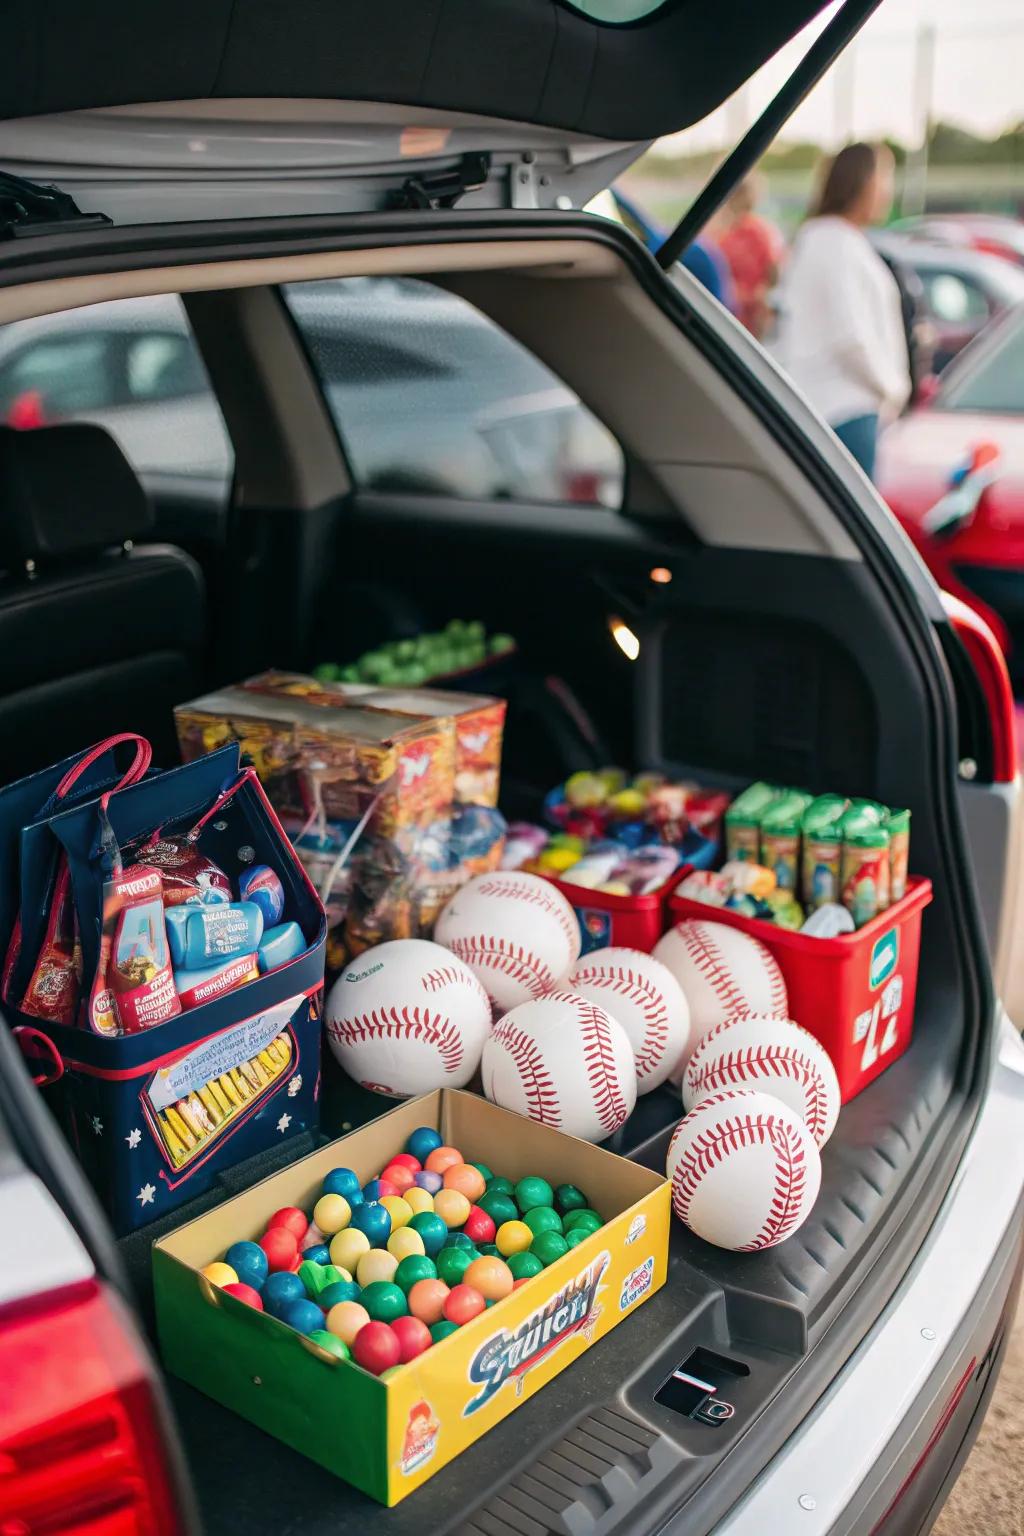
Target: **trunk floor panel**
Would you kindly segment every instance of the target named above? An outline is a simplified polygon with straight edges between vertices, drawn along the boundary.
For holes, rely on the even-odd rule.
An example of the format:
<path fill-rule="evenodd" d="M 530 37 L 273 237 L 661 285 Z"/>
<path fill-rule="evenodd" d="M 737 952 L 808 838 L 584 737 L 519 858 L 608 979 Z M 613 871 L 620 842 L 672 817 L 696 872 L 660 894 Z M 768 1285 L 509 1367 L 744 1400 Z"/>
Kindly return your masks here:
<path fill-rule="evenodd" d="M 595 1536 L 642 1529 L 647 1507 L 652 1529 L 665 1515 L 664 1499 L 692 1491 L 773 1395 L 806 1347 L 808 1328 L 827 1311 L 852 1266 L 879 1229 L 951 1094 L 956 1053 L 952 1031 L 920 1026 L 909 1051 L 846 1108 L 824 1155 L 822 1188 L 810 1219 L 794 1238 L 762 1255 L 731 1254 L 705 1245 L 674 1222 L 668 1283 L 640 1311 L 404 1502 L 388 1512 L 305 1458 L 170 1375 L 168 1384 L 205 1523 L 210 1530 L 272 1529 L 304 1536 L 348 1536 L 375 1527 L 402 1535 L 425 1531 L 473 1536 L 503 1536 L 504 1532 Z M 726 1394 L 738 1407 L 735 1421 L 711 1428 L 655 1404 L 654 1394 L 673 1369 L 698 1345 L 736 1356 L 751 1368 Z M 227 1173 L 216 1190 L 119 1244 L 148 1327 L 153 1327 L 149 1255 L 152 1240 L 313 1149 L 313 1138 L 304 1137 Z M 667 1089 L 646 1096 L 612 1147 L 652 1167 L 662 1166 L 669 1134 L 680 1113 L 679 1100 Z M 345 1130 L 372 1117 L 381 1101 L 352 1087 L 326 1062 L 323 1123 Z M 255 1465 L 270 1471 L 258 1480 L 244 1474 Z"/>

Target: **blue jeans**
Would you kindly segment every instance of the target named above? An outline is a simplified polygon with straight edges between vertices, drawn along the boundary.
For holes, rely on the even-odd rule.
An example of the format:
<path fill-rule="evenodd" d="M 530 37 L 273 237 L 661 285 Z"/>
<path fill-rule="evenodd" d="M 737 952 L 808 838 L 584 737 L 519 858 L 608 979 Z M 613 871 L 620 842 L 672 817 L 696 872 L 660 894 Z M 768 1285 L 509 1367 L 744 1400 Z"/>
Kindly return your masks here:
<path fill-rule="evenodd" d="M 832 429 L 869 478 L 873 478 L 875 463 L 879 418 L 877 414 L 868 414 L 834 425 Z"/>

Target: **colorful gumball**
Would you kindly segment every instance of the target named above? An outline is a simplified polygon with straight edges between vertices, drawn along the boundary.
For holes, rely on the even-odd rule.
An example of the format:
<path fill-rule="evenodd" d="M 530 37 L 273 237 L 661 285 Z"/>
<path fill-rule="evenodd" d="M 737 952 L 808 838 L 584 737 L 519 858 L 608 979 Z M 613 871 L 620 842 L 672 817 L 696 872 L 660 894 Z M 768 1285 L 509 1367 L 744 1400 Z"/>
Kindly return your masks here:
<path fill-rule="evenodd" d="M 394 1196 L 400 1193 L 399 1189 L 384 1178 L 378 1178 L 368 1182 L 363 1188 L 362 1193 L 365 1202 L 377 1202 L 384 1196 Z"/>
<path fill-rule="evenodd" d="M 317 1329 L 308 1335 L 310 1342 L 317 1344 L 320 1348 L 340 1360 L 349 1360 L 351 1356 L 348 1346 L 339 1338 L 325 1329 Z"/>
<path fill-rule="evenodd" d="M 574 1248 L 584 1241 L 592 1234 L 583 1225 L 575 1228 L 570 1228 L 564 1235 L 570 1249 Z"/>
<path fill-rule="evenodd" d="M 258 1290 L 261 1288 L 269 1272 L 267 1255 L 257 1243 L 249 1241 L 241 1241 L 232 1245 L 227 1251 L 223 1261 L 234 1270 L 241 1281 Z"/>
<path fill-rule="evenodd" d="M 444 1248 L 455 1247 L 464 1248 L 475 1252 L 476 1246 L 471 1238 L 464 1232 L 459 1232 L 449 1231 L 444 1244 Z"/>
<path fill-rule="evenodd" d="M 569 1245 L 566 1239 L 562 1234 L 551 1231 L 545 1231 L 534 1238 L 530 1251 L 541 1261 L 545 1268 L 552 1264 L 569 1251 Z"/>
<path fill-rule="evenodd" d="M 444 1318 L 430 1326 L 429 1331 L 432 1339 L 435 1344 L 439 1343 L 452 1334 L 458 1331 L 459 1324 Z"/>
<path fill-rule="evenodd" d="M 407 1299 L 410 1314 L 431 1326 L 441 1321 L 443 1317 L 445 1303 L 449 1294 L 449 1287 L 439 1279 L 426 1278 L 416 1282 L 409 1291 Z"/>
<path fill-rule="evenodd" d="M 487 1189 L 488 1194 L 503 1195 L 512 1198 L 514 1194 L 514 1187 L 513 1182 L 503 1177 L 494 1177 L 488 1182 Z"/>
<path fill-rule="evenodd" d="M 368 1201 L 362 1205 L 356 1207 L 353 1212 L 350 1227 L 364 1234 L 372 1247 L 385 1245 L 391 1231 L 391 1218 L 386 1208 L 377 1202 Z M 332 1245 L 332 1259 L 334 1254 Z"/>
<path fill-rule="evenodd" d="M 291 1272 L 276 1271 L 269 1275 L 261 1293 L 265 1311 L 273 1316 L 281 1318 L 285 1308 L 293 1302 L 306 1298 L 304 1285 L 297 1275 Z"/>
<path fill-rule="evenodd" d="M 278 1315 L 280 1320 L 300 1333 L 307 1334 L 324 1328 L 325 1317 L 321 1308 L 308 1298 L 304 1297 L 285 1303 Z"/>
<path fill-rule="evenodd" d="M 563 1227 L 566 1232 L 579 1228 L 583 1228 L 589 1233 L 597 1231 L 603 1224 L 602 1219 L 597 1211 L 588 1207 L 572 1210 L 563 1220 Z"/>
<path fill-rule="evenodd" d="M 391 1325 L 392 1330 L 399 1342 L 401 1363 L 407 1363 L 430 1347 L 433 1341 L 427 1325 L 418 1318 L 409 1315 L 396 1318 Z"/>
<path fill-rule="evenodd" d="M 476 1202 L 486 1191 L 486 1182 L 479 1170 L 467 1163 L 455 1164 L 443 1171 L 444 1188 L 456 1190 L 466 1196 L 469 1202 Z"/>
<path fill-rule="evenodd" d="M 293 1270 L 299 1256 L 298 1243 L 293 1233 L 284 1226 L 269 1228 L 259 1240 L 259 1245 L 266 1255 L 270 1272 L 274 1273 Z"/>
<path fill-rule="evenodd" d="M 414 1212 L 412 1208 L 405 1199 L 397 1195 L 386 1195 L 381 1198 L 380 1203 L 387 1211 L 391 1221 L 391 1228 L 392 1232 L 408 1224 Z"/>
<path fill-rule="evenodd" d="M 475 1244 L 490 1243 L 494 1241 L 496 1233 L 496 1225 L 492 1218 L 480 1207 L 473 1205 L 462 1229 L 465 1233 Z"/>
<path fill-rule="evenodd" d="M 391 1282 L 398 1267 L 399 1261 L 394 1255 L 383 1249 L 372 1249 L 358 1260 L 355 1279 L 363 1290 L 376 1283 Z"/>
<path fill-rule="evenodd" d="M 378 1281 L 370 1284 L 363 1289 L 360 1300 L 371 1318 L 376 1321 L 389 1323 L 397 1317 L 407 1314 L 408 1309 L 405 1295 L 399 1286 L 389 1281 Z"/>
<path fill-rule="evenodd" d="M 312 1300 L 317 1300 L 321 1292 L 328 1286 L 339 1280 L 352 1278 L 347 1271 L 342 1271 L 332 1265 L 321 1265 L 305 1258 L 300 1265 L 298 1275 L 304 1286 L 307 1294 Z"/>
<path fill-rule="evenodd" d="M 225 1294 L 231 1295 L 241 1302 L 259 1311 L 263 1311 L 263 1302 L 260 1292 L 250 1285 L 240 1281 L 227 1284 L 223 1286 Z"/>
<path fill-rule="evenodd" d="M 564 1216 L 571 1211 L 584 1208 L 588 1204 L 586 1195 L 576 1186 L 569 1184 L 561 1184 L 555 1191 L 555 1208 Z"/>
<path fill-rule="evenodd" d="M 301 1260 L 313 1262 L 326 1266 L 330 1261 L 329 1246 L 325 1243 L 320 1243 L 301 1249 Z"/>
<path fill-rule="evenodd" d="M 544 1265 L 538 1257 L 528 1251 L 520 1251 L 513 1254 L 508 1258 L 507 1265 L 516 1282 L 531 1278 L 542 1272 Z"/>
<path fill-rule="evenodd" d="M 360 1257 L 370 1250 L 371 1242 L 365 1232 L 351 1225 L 332 1238 L 329 1251 L 331 1262 L 352 1274 L 356 1270 Z"/>
<path fill-rule="evenodd" d="M 415 1285 L 425 1279 L 434 1279 L 437 1275 L 437 1270 L 433 1261 L 424 1254 L 411 1255 L 400 1262 L 393 1277 L 394 1283 L 408 1296 Z"/>
<path fill-rule="evenodd" d="M 392 1163 L 382 1171 L 381 1182 L 391 1184 L 400 1195 L 414 1184 L 414 1175 L 416 1170 L 411 1170 L 407 1166 Z"/>
<path fill-rule="evenodd" d="M 311 1221 L 300 1244 L 300 1250 L 305 1255 L 311 1247 L 325 1244 L 325 1236 L 315 1224 Z"/>
<path fill-rule="evenodd" d="M 401 1355 L 399 1340 L 389 1325 L 381 1320 L 372 1320 L 365 1325 L 356 1336 L 352 1349 L 352 1355 L 356 1363 L 366 1370 L 377 1376 L 400 1363 Z"/>
<path fill-rule="evenodd" d="M 513 1286 L 513 1291 L 517 1291 L 523 1286 L 529 1283 L 529 1279 L 533 1278 L 532 1276 L 528 1277 L 525 1276 L 515 1279 Z"/>
<path fill-rule="evenodd" d="M 466 1271 L 475 1260 L 476 1256 L 473 1250 L 451 1247 L 444 1247 L 437 1257 L 437 1275 L 448 1287 L 453 1287 L 462 1281 Z"/>
<path fill-rule="evenodd" d="M 434 1210 L 449 1229 L 462 1227 L 468 1218 L 471 1210 L 471 1203 L 466 1194 L 455 1188 L 445 1186 L 434 1198 Z"/>
<path fill-rule="evenodd" d="M 491 1218 L 499 1229 L 506 1222 L 517 1220 L 519 1215 L 518 1209 L 512 1198 L 499 1192 L 495 1193 L 488 1189 L 478 1202 L 479 1208 L 485 1211 Z"/>
<path fill-rule="evenodd" d="M 422 1165 L 430 1154 L 443 1144 L 441 1136 L 432 1127 L 420 1127 L 413 1131 L 407 1140 L 405 1148 L 406 1152 L 411 1155 Z"/>
<path fill-rule="evenodd" d="M 406 1150 L 395 1155 L 388 1166 L 404 1166 L 413 1174 L 421 1171 L 422 1161 Z"/>
<path fill-rule="evenodd" d="M 481 1175 L 485 1183 L 486 1187 L 494 1177 L 493 1171 L 485 1164 L 481 1162 L 474 1162 L 468 1166 L 474 1167 Z"/>
<path fill-rule="evenodd" d="M 503 1256 L 495 1243 L 480 1243 L 478 1250 L 478 1256 L 497 1258 L 503 1258 Z"/>
<path fill-rule="evenodd" d="M 340 1280 L 324 1288 L 317 1298 L 318 1305 L 328 1312 L 334 1307 L 346 1301 L 357 1301 L 361 1293 L 361 1287 L 353 1280 Z"/>
<path fill-rule="evenodd" d="M 420 1235 L 427 1255 L 432 1258 L 436 1256 L 444 1245 L 448 1235 L 448 1230 L 443 1220 L 436 1213 L 423 1213 L 412 1216 L 409 1227 Z"/>
<path fill-rule="evenodd" d="M 322 1189 L 323 1194 L 337 1193 L 343 1196 L 351 1207 L 362 1202 L 362 1192 L 360 1180 L 351 1168 L 336 1168 L 328 1173 L 323 1180 Z"/>
<path fill-rule="evenodd" d="M 462 1155 L 453 1147 L 442 1145 L 432 1150 L 424 1161 L 424 1168 L 428 1171 L 443 1175 L 448 1168 L 463 1163 Z"/>
<path fill-rule="evenodd" d="M 414 1186 L 407 1190 L 402 1198 L 414 1214 L 420 1214 L 424 1212 L 432 1212 L 434 1208 L 434 1196 L 425 1189 L 418 1186 Z"/>
<path fill-rule="evenodd" d="M 480 1292 L 468 1284 L 460 1283 L 451 1290 L 444 1307 L 445 1318 L 461 1327 L 485 1310 L 486 1300 Z"/>
<path fill-rule="evenodd" d="M 516 1219 L 505 1222 L 497 1231 L 496 1244 L 501 1254 L 506 1257 L 526 1251 L 530 1248 L 535 1235 L 529 1226 L 523 1221 Z"/>
<path fill-rule="evenodd" d="M 327 1330 L 339 1338 L 351 1349 L 355 1337 L 370 1321 L 369 1313 L 360 1303 L 353 1301 L 345 1301 L 332 1307 L 327 1316 L 326 1322 Z"/>
<path fill-rule="evenodd" d="M 425 1254 L 425 1248 L 420 1234 L 407 1226 L 403 1226 L 392 1233 L 387 1242 L 387 1251 L 391 1254 L 400 1262 L 408 1257 Z"/>
<path fill-rule="evenodd" d="M 532 1231 L 535 1236 L 544 1231 L 554 1231 L 559 1233 L 563 1231 L 562 1219 L 551 1206 L 539 1206 L 527 1211 L 522 1218 L 524 1223 Z"/>
<path fill-rule="evenodd" d="M 535 1176 L 528 1176 L 519 1181 L 515 1187 L 514 1195 L 521 1214 L 538 1206 L 552 1206 L 554 1198 L 554 1193 L 550 1184 L 542 1178 Z"/>
<path fill-rule="evenodd" d="M 238 1283 L 239 1275 L 231 1265 L 221 1261 L 217 1261 L 209 1263 L 200 1271 L 211 1283 L 219 1287 Z"/>
<path fill-rule="evenodd" d="M 420 1189 L 432 1195 L 436 1194 L 443 1186 L 443 1175 L 429 1170 L 424 1170 L 414 1175 L 414 1184 Z"/>
<path fill-rule="evenodd" d="M 514 1281 L 514 1277 L 507 1264 L 500 1258 L 496 1258 L 481 1256 L 470 1264 L 464 1275 L 464 1283 L 479 1291 L 487 1301 L 499 1301 L 511 1292 Z"/>
<path fill-rule="evenodd" d="M 273 1214 L 267 1223 L 267 1229 L 278 1227 L 283 1227 L 292 1233 L 299 1245 L 305 1236 L 309 1225 L 308 1219 L 303 1211 L 296 1207 L 286 1207 L 278 1210 Z"/>
<path fill-rule="evenodd" d="M 349 1225 L 352 1213 L 350 1204 L 344 1196 L 334 1193 L 330 1193 L 321 1196 L 314 1207 L 313 1218 L 315 1223 L 324 1235 L 328 1238 Z"/>

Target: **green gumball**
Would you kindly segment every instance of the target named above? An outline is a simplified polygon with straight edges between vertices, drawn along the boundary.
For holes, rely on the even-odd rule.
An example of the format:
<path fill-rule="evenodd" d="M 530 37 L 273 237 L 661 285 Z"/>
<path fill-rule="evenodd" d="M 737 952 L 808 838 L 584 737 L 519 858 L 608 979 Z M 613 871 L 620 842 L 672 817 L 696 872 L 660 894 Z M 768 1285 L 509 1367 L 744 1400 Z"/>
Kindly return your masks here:
<path fill-rule="evenodd" d="M 563 1229 L 567 1232 L 581 1226 L 589 1233 L 596 1231 L 604 1224 L 598 1212 L 588 1207 L 569 1212 L 564 1219 Z"/>
<path fill-rule="evenodd" d="M 578 1226 L 567 1231 L 565 1237 L 570 1249 L 573 1249 L 581 1243 L 586 1241 L 592 1234 L 585 1226 Z"/>
<path fill-rule="evenodd" d="M 485 1181 L 488 1186 L 494 1177 L 493 1171 L 485 1164 L 481 1162 L 476 1162 L 469 1165 L 476 1168 Z"/>
<path fill-rule="evenodd" d="M 440 1342 L 452 1334 L 458 1331 L 458 1325 L 446 1319 L 444 1319 L 430 1326 L 429 1330 L 432 1339 L 435 1344 Z"/>
<path fill-rule="evenodd" d="M 508 1178 L 500 1177 L 492 1177 L 487 1183 L 487 1195 L 503 1195 L 511 1198 L 514 1193 L 514 1185 Z"/>
<path fill-rule="evenodd" d="M 504 1259 L 504 1256 L 495 1244 L 491 1243 L 479 1245 L 478 1251 L 480 1256 L 496 1257 Z"/>
<path fill-rule="evenodd" d="M 412 1254 L 408 1256 L 399 1263 L 394 1275 L 394 1283 L 407 1296 L 412 1287 L 421 1280 L 437 1278 L 438 1270 L 433 1260 L 423 1255 Z"/>
<path fill-rule="evenodd" d="M 546 1231 L 541 1233 L 535 1238 L 528 1251 L 536 1257 L 545 1268 L 554 1263 L 569 1251 L 569 1244 L 567 1240 L 562 1234 L 552 1231 Z M 362 1296 L 365 1302 L 365 1291 Z"/>
<path fill-rule="evenodd" d="M 555 1209 L 564 1216 L 572 1211 L 585 1208 L 588 1204 L 587 1197 L 578 1187 L 570 1184 L 561 1184 L 555 1191 Z"/>
<path fill-rule="evenodd" d="M 371 1319 L 391 1324 L 396 1318 L 407 1314 L 408 1309 L 405 1295 L 399 1285 L 384 1281 L 376 1281 L 363 1288 L 360 1298 L 360 1304 L 364 1306 Z"/>
<path fill-rule="evenodd" d="M 459 1231 L 449 1231 L 443 1248 L 462 1248 L 476 1252 L 476 1247 L 472 1240 L 466 1233 Z"/>
<path fill-rule="evenodd" d="M 328 1353 L 340 1360 L 349 1360 L 351 1357 L 349 1348 L 341 1339 L 324 1329 L 317 1329 L 308 1335 L 309 1340 Z"/>
<path fill-rule="evenodd" d="M 465 1271 L 475 1259 L 476 1253 L 465 1248 L 449 1246 L 443 1249 L 437 1259 L 437 1277 L 451 1288 L 462 1282 Z"/>
<path fill-rule="evenodd" d="M 519 1211 L 525 1212 L 541 1206 L 551 1206 L 554 1196 L 552 1188 L 545 1179 L 535 1176 L 527 1176 L 516 1184 L 514 1194 Z"/>
<path fill-rule="evenodd" d="M 501 1227 L 505 1222 L 518 1219 L 519 1215 L 518 1207 L 509 1195 L 501 1193 L 493 1193 L 489 1188 L 477 1203 L 494 1221 L 496 1229 Z"/>
<path fill-rule="evenodd" d="M 515 1280 L 533 1277 L 543 1271 L 544 1264 L 535 1254 L 528 1250 L 513 1254 L 505 1261 Z"/>
<path fill-rule="evenodd" d="M 562 1219 L 551 1206 L 538 1206 L 526 1212 L 522 1218 L 524 1222 L 536 1236 L 543 1232 L 553 1231 L 561 1234 L 563 1230 Z"/>

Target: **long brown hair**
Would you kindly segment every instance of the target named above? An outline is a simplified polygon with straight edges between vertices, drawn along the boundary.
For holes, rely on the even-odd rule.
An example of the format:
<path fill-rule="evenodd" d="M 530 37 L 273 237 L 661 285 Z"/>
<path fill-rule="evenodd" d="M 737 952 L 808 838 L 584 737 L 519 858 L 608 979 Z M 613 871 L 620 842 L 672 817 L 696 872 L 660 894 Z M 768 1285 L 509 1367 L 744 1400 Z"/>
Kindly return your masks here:
<path fill-rule="evenodd" d="M 817 194 L 808 213 L 808 217 L 846 214 L 858 201 L 877 170 L 880 158 L 885 151 L 884 146 L 863 142 L 854 142 L 843 147 L 826 164 Z"/>

